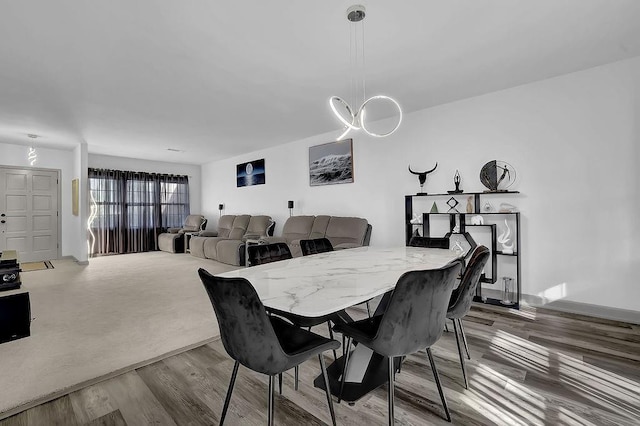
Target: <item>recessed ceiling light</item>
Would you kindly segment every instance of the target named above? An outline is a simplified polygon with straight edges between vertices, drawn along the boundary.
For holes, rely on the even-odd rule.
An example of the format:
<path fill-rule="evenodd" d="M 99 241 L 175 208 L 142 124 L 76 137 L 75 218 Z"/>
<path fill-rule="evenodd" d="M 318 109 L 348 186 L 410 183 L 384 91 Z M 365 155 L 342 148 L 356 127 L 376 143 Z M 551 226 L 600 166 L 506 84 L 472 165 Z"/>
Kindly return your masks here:
<path fill-rule="evenodd" d="M 27 134 L 28 137 L 34 139 L 38 138 L 39 136 L 40 135 L 32 134 Z"/>

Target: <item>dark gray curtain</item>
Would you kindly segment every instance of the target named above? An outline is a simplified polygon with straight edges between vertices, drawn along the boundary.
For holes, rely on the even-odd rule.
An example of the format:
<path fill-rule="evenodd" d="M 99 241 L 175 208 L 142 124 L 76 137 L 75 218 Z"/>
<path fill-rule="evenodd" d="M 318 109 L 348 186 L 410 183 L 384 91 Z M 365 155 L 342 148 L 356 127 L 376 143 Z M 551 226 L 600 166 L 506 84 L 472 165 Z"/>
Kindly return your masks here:
<path fill-rule="evenodd" d="M 157 250 L 157 235 L 170 227 L 181 227 L 189 212 L 189 193 L 188 176 L 182 176 L 126 171 L 98 169 L 89 168 L 90 207 L 93 218 L 91 222 L 89 239 L 90 255 L 133 253 Z"/>

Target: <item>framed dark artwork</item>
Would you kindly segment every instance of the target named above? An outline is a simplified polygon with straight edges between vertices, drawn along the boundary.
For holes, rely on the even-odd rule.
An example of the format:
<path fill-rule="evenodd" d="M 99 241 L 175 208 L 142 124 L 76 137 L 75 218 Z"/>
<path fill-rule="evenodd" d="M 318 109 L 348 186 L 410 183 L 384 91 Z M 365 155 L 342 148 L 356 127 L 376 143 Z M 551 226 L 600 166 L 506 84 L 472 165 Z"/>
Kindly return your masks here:
<path fill-rule="evenodd" d="M 239 164 L 236 167 L 237 187 L 240 187 L 256 185 L 265 184 L 265 160 L 263 159 L 253 161 Z"/>
<path fill-rule="evenodd" d="M 352 139 L 346 139 L 341 141 L 333 142 L 315 146 L 309 147 L 309 168 L 310 186 L 317 186 L 333 184 L 353 183 L 353 164 Z"/>

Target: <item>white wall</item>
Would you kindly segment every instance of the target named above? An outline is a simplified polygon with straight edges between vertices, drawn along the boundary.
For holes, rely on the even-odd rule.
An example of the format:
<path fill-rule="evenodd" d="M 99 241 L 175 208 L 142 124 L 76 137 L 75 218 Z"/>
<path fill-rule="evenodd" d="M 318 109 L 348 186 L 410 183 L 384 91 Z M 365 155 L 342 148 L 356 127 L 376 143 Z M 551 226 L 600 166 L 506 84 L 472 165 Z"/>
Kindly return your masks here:
<path fill-rule="evenodd" d="M 61 192 L 61 200 L 60 210 L 62 227 L 59 231 L 61 235 L 61 256 L 72 256 L 78 259 L 78 251 L 79 226 L 78 218 L 72 215 L 71 196 L 71 181 L 75 178 L 74 167 L 75 160 L 74 151 L 42 148 L 36 147 L 38 158 L 33 167 L 38 168 L 56 169 L 61 171 L 61 180 L 59 184 Z M 30 166 L 27 156 L 29 150 L 27 146 L 12 144 L 0 143 L 0 165 L 4 165 L 29 168 Z"/>
<path fill-rule="evenodd" d="M 185 174 L 189 176 L 190 186 L 190 203 L 191 211 L 195 213 L 199 212 L 201 208 L 201 201 L 200 166 L 176 164 L 141 160 L 110 156 L 94 155 L 89 155 L 87 151 L 87 144 L 81 143 L 72 150 L 53 149 L 37 147 L 38 157 L 37 163 L 33 167 L 61 170 L 61 180 L 60 184 L 61 192 L 61 256 L 71 256 L 80 262 L 86 262 L 88 258 L 86 240 L 87 200 L 87 167 L 93 167 L 142 171 L 162 173 Z M 0 142 L 0 165 L 23 167 L 30 167 L 27 157 L 28 146 L 4 143 Z M 80 179 L 79 203 L 80 211 L 78 216 L 72 215 L 71 196 L 71 181 L 76 178 Z"/>
<path fill-rule="evenodd" d="M 201 169 L 199 165 L 193 165 L 144 160 L 113 156 L 89 154 L 88 162 L 90 167 L 95 168 L 101 168 L 119 170 L 184 175 L 189 176 L 190 206 L 191 213 L 196 214 L 200 214 L 202 208 L 201 199 Z"/>
<path fill-rule="evenodd" d="M 483 190 L 478 178 L 481 165 L 492 159 L 506 160 L 517 169 L 519 180 L 513 188 L 523 193 L 511 200 L 522 212 L 523 293 L 623 309 L 640 311 L 640 290 L 635 273 L 640 265 L 640 228 L 636 214 L 640 209 L 638 168 L 640 139 L 640 57 L 408 114 L 400 129 L 388 138 L 376 139 L 354 133 L 355 183 L 310 188 L 308 181 L 308 146 L 331 141 L 338 133 L 325 134 L 203 166 L 203 213 L 210 218 L 209 229 L 217 226 L 218 204 L 225 203 L 225 213 L 269 214 L 278 222 L 277 235 L 288 215 L 286 200 L 295 200 L 294 214 L 331 214 L 366 217 L 373 226 L 371 245 L 387 246 L 404 244 L 404 195 L 418 192 L 417 178 L 406 171 L 409 163 L 416 169 L 428 169 L 439 163 L 437 171 L 430 175 L 425 188 L 426 192 L 443 192 L 453 188 L 452 178 L 457 168 L 461 173 L 463 190 Z M 265 157 L 266 185 L 236 188 L 235 164 Z"/>

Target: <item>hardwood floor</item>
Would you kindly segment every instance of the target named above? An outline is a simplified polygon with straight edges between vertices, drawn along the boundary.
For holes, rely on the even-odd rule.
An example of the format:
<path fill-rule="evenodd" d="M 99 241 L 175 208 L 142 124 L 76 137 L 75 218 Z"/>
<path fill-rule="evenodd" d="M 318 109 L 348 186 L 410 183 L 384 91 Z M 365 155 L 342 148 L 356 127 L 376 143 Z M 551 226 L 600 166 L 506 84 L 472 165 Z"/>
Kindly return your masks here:
<path fill-rule="evenodd" d="M 466 363 L 470 389 L 464 389 L 454 335 L 450 331 L 432 348 L 451 411 L 453 425 L 640 425 L 640 327 L 618 322 L 531 308 L 514 311 L 475 305 L 464 321 L 472 359 Z M 219 340 L 83 389 L 0 421 L 0 425 L 210 425 L 218 423 L 233 365 Z M 425 351 L 406 358 L 396 383 L 396 423 L 411 425 L 449 424 L 442 419 L 442 408 Z M 275 422 L 280 425 L 318 425 L 330 423 L 324 391 L 313 387 L 312 380 L 321 372 L 316 358 L 301 365 L 299 391 L 294 391 L 292 371 L 284 377 L 283 395 L 276 395 Z M 264 425 L 267 420 L 267 378 L 240 367 L 226 422 L 230 425 Z M 383 386 L 352 406 L 335 404 L 338 425 L 381 425 L 387 422 L 387 389 Z M 314 331 L 326 334 L 326 327 L 319 326 Z M 326 353 L 327 364 L 333 361 L 331 354 Z"/>

